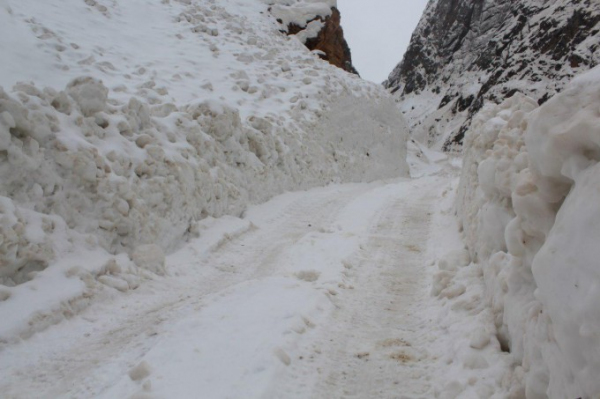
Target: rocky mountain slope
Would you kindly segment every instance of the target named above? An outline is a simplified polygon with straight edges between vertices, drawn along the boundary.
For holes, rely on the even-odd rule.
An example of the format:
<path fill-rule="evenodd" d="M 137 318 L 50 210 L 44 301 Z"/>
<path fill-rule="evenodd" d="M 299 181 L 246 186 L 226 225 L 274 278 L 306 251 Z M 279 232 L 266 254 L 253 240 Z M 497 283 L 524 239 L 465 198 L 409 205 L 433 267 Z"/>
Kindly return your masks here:
<path fill-rule="evenodd" d="M 600 396 L 600 310 L 600 275 L 598 246 L 594 244 L 600 234 L 600 197 L 598 191 L 600 172 L 600 66 L 573 79 L 562 91 L 539 107 L 534 99 L 518 93 L 498 105 L 488 104 L 478 113 L 465 137 L 462 175 L 458 192 L 457 211 L 467 247 L 485 282 L 485 300 L 493 311 L 497 338 L 510 357 L 513 368 L 510 385 L 511 398 L 571 398 L 594 399 Z"/>
<path fill-rule="evenodd" d="M 402 61 L 389 76 L 384 85 L 395 92 L 416 138 L 433 146 L 448 148 L 454 143 L 462 143 L 464 135 L 474 116 L 486 102 L 498 103 L 518 92 L 532 96 L 540 105 L 556 94 L 577 74 L 600 64 L 600 3 L 593 0 L 572 1 L 558 0 L 431 0 L 412 38 L 410 46 Z"/>

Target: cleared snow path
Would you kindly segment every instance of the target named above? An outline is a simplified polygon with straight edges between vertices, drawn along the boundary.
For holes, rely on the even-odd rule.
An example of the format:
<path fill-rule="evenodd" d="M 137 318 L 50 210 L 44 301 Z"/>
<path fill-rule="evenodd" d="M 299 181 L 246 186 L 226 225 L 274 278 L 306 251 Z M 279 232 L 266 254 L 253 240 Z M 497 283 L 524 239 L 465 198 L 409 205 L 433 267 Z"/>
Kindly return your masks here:
<path fill-rule="evenodd" d="M 227 218 L 207 222 L 199 238 L 167 258 L 168 275 L 145 283 L 136 290 L 99 299 L 81 313 L 18 344 L 6 345 L 0 352 L 0 390 L 3 398 L 370 398 L 412 398 L 459 393 L 487 377 L 470 377 L 460 364 L 459 378 L 453 381 L 453 357 L 464 333 L 478 326 L 471 321 L 473 314 L 463 314 L 459 324 L 467 330 L 448 328 L 459 319 L 445 320 L 447 301 L 430 296 L 435 260 L 450 250 L 462 248 L 451 211 L 454 176 L 444 171 L 418 179 L 336 186 L 288 194 L 249 210 L 243 219 Z"/>
<path fill-rule="evenodd" d="M 385 204 L 366 232 L 366 241 L 347 263 L 347 275 L 355 288 L 343 292 L 332 299 L 336 307 L 319 338 L 305 347 L 307 360 L 293 363 L 294 372 L 286 374 L 278 392 L 271 397 L 285 397 L 292 387 L 285 377 L 295 382 L 298 397 L 331 398 L 369 398 L 400 397 L 400 393 L 425 394 L 432 387 L 425 378 L 430 364 L 435 360 L 435 354 L 429 354 L 427 350 L 438 331 L 424 310 L 430 303 L 431 276 L 427 266 L 427 246 L 430 235 L 431 219 L 439 189 L 439 179 L 430 179 L 417 183 L 407 183 L 398 197 Z M 316 384 L 307 385 L 305 376 L 315 374 Z"/>

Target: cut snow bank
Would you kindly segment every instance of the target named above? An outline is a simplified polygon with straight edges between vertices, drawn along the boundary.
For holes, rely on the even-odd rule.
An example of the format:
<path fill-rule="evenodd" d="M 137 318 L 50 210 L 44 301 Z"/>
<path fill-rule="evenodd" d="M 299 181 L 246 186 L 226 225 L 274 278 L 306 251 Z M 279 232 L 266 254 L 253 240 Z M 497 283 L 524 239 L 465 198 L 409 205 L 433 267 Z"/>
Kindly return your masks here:
<path fill-rule="evenodd" d="M 510 350 L 518 365 L 513 374 L 515 387 L 520 384 L 527 398 L 597 398 L 600 394 L 600 297 L 600 248 L 597 241 L 600 236 L 600 102 L 600 67 L 573 80 L 564 91 L 539 108 L 534 100 L 518 94 L 499 105 L 487 107 L 480 112 L 466 138 L 466 152 L 457 205 L 467 243 L 473 258 L 483 265 L 487 296 L 495 312 L 499 339 Z"/>
<path fill-rule="evenodd" d="M 93 295 L 91 280 L 98 279 L 107 286 L 121 291 L 136 287 L 140 279 L 170 272 L 158 260 L 198 232 L 198 222 L 210 216 L 241 215 L 248 204 L 262 202 L 278 193 L 332 183 L 355 182 L 407 175 L 405 123 L 382 88 L 361 80 L 318 59 L 296 39 L 282 35 L 263 1 L 212 1 L 138 0 L 122 3 L 104 1 L 52 0 L 45 2 L 7 0 L 0 3 L 0 21 L 11 21 L 0 29 L 15 32 L 14 43 L 0 42 L 3 61 L 0 67 L 0 100 L 0 311 L 4 314 L 20 313 L 24 323 L 44 302 L 47 309 L 69 301 L 68 315 L 78 308 L 72 305 L 73 297 Z M 60 297 L 40 293 L 51 278 L 55 285 L 67 287 Z M 37 63 L 23 63 L 23 47 Z M 39 301 L 17 302 L 40 294 Z"/>

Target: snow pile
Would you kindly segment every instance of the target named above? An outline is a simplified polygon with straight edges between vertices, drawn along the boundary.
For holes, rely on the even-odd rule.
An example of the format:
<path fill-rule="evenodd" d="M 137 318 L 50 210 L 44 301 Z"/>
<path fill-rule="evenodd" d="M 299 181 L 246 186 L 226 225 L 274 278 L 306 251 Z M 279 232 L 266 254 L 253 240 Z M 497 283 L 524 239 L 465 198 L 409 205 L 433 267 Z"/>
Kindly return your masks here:
<path fill-rule="evenodd" d="M 433 344 L 441 348 L 439 352 L 443 354 L 436 362 L 443 365 L 440 370 L 442 384 L 436 385 L 435 398 L 485 398 L 500 399 L 518 397 L 512 389 L 511 367 L 512 361 L 511 357 L 502 351 L 502 345 L 495 332 L 494 313 L 484 300 L 486 288 L 482 278 L 482 265 L 472 262 L 470 253 L 466 250 L 457 230 L 454 208 L 456 191 L 459 182 L 457 177 L 449 186 L 439 193 L 437 203 L 441 211 L 434 215 L 431 230 L 433 234 L 429 239 L 428 246 L 435 261 L 431 263 L 433 276 L 429 293 L 436 299 L 437 305 L 430 308 L 436 310 L 431 313 L 440 329 Z"/>
<path fill-rule="evenodd" d="M 596 398 L 600 393 L 600 309 L 600 270 L 597 265 L 600 254 L 596 241 L 600 233 L 599 181 L 600 139 L 600 68 L 575 79 L 564 91 L 539 108 L 534 100 L 518 94 L 499 105 L 483 108 L 466 137 L 466 153 L 458 204 L 465 237 L 473 259 L 482 264 L 488 299 L 494 309 L 499 340 L 511 353 L 518 365 L 513 376 L 516 383 L 521 382 L 528 398 L 578 398 Z"/>
<path fill-rule="evenodd" d="M 272 14 L 283 26 L 287 27 L 291 24 L 295 25 L 301 28 L 305 28 L 314 22 L 320 22 L 314 20 L 319 18 L 324 19 L 332 14 L 332 8 L 337 7 L 337 0 L 263 0 L 266 4 L 271 5 L 270 10 Z"/>
<path fill-rule="evenodd" d="M 10 0 L 0 3 L 0 27 L 12 40 L 0 42 L 3 59 L 0 74 L 0 138 L 0 306 L 6 311 L 23 312 L 23 322 L 34 309 L 24 302 L 14 309 L 9 298 L 23 298 L 26 287 L 41 289 L 50 279 L 68 288 L 59 297 L 40 296 L 40 303 L 54 304 L 81 295 L 92 296 L 90 279 L 129 273 L 121 282 L 105 277 L 101 282 L 120 290 L 136 287 L 139 279 L 170 273 L 159 260 L 189 236 L 198 235 L 198 222 L 206 218 L 242 214 L 248 204 L 262 202 L 280 192 L 336 182 L 362 181 L 407 175 L 404 122 L 384 90 L 327 64 L 308 51 L 298 40 L 281 34 L 265 3 L 256 0 L 240 5 L 235 2 L 138 0 L 129 2 L 61 0 L 38 2 Z M 65 262 L 72 254 L 79 262 Z M 118 267 L 107 267 L 117 259 Z"/>

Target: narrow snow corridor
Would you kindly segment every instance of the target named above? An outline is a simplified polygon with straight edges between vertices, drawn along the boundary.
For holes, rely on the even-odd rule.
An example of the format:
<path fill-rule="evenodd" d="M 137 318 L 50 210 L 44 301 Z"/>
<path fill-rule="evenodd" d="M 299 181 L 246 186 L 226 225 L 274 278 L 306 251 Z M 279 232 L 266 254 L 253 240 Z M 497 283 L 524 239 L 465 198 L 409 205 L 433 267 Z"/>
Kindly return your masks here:
<path fill-rule="evenodd" d="M 398 37 L 385 31 L 417 3 L 387 1 L 403 11 L 385 15 L 384 2 L 361 4 L 360 33 L 370 49 L 387 41 L 386 52 L 400 62 L 380 85 L 355 74 L 342 2 L 327 0 L 0 0 L 0 257 L 0 399 L 600 399 L 600 181 L 600 1 L 429 0 L 403 57 L 398 51 Z"/>
<path fill-rule="evenodd" d="M 451 210 L 454 177 L 449 168 L 419 179 L 334 186 L 283 195 L 261 206 L 250 209 L 243 219 L 229 218 L 217 221 L 181 250 L 167 258 L 168 276 L 145 283 L 134 291 L 96 301 L 81 313 L 18 344 L 4 346 L 0 360 L 0 390 L 6 398 L 136 397 L 140 398 L 363 398 L 432 397 L 446 382 L 450 362 L 439 361 L 447 355 L 447 331 L 439 317 L 445 303 L 430 295 L 435 260 L 446 252 L 461 247 Z"/>

